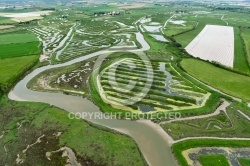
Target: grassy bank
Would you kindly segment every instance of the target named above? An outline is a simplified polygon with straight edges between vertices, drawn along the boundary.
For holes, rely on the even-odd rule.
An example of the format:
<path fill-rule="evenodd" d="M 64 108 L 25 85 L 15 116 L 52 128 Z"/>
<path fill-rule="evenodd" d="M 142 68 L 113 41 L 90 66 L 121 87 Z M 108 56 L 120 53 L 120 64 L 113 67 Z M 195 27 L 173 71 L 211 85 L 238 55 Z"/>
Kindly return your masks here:
<path fill-rule="evenodd" d="M 173 24 L 174 23 L 169 23 L 166 27 L 164 31 L 164 33 L 168 36 L 173 36 L 187 32 L 193 29 L 197 23 L 194 21 L 189 21 L 185 23 L 184 22 L 185 26 Z"/>
<path fill-rule="evenodd" d="M 242 158 L 243 159 L 239 159 L 240 164 L 243 166 L 249 166 L 250 164 L 250 159 L 246 159 Z"/>
<path fill-rule="evenodd" d="M 181 63 L 182 68 L 188 72 L 190 74 L 203 82 L 228 94 L 242 99 L 249 102 L 250 100 L 250 86 L 249 88 L 250 81 L 250 77 L 238 74 L 215 66 L 207 62 L 201 61 L 202 60 L 193 59 L 189 58 L 191 59 L 183 59 Z"/>
<path fill-rule="evenodd" d="M 27 56 L 11 58 L 1 59 L 0 62 L 0 74 L 1 72 L 0 79 L 0 89 L 5 92 L 9 90 L 23 74 L 33 67 L 38 61 L 38 57 L 37 55 L 33 55 L 31 56 Z"/>
<path fill-rule="evenodd" d="M 242 37 L 244 41 L 244 45 L 246 49 L 247 55 L 248 64 L 250 65 L 250 29 L 243 29 L 242 33 Z"/>
<path fill-rule="evenodd" d="M 234 28 L 235 40 L 235 44 L 234 61 L 234 68 L 237 70 L 247 73 L 249 73 L 250 69 L 249 71 L 249 64 L 248 64 L 246 52 L 244 46 L 244 41 L 241 36 L 241 32 L 242 33 L 240 29 L 236 27 Z"/>

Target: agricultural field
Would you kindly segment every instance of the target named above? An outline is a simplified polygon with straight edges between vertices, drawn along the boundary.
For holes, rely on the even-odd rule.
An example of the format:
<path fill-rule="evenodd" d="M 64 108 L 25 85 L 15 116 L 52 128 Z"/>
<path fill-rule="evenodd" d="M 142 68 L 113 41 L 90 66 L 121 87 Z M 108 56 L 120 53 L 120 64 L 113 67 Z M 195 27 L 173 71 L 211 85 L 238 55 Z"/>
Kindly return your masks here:
<path fill-rule="evenodd" d="M 11 58 L 1 59 L 0 62 L 0 73 L 1 71 L 0 80 L 0 91 L 4 91 L 5 92 L 9 90 L 15 83 L 19 78 L 21 76 L 28 70 L 34 66 L 38 61 L 38 56 L 36 55 L 29 55 L 31 56 L 26 56 Z"/>
<path fill-rule="evenodd" d="M 241 158 L 243 159 L 239 159 L 241 160 L 239 161 L 242 166 L 246 166 L 250 165 L 250 159 L 246 158 Z"/>
<path fill-rule="evenodd" d="M 207 25 L 197 36 L 185 49 L 189 54 L 195 57 L 212 62 L 214 62 L 213 61 L 232 68 L 234 64 L 234 32 L 233 27 L 221 26 Z"/>
<path fill-rule="evenodd" d="M 0 34 L 0 58 L 7 58 L 23 56 L 39 54 L 40 52 L 40 44 L 38 40 L 35 35 L 27 32 L 20 32 L 19 31 L 15 32 L 6 34 Z"/>
<path fill-rule="evenodd" d="M 42 16 L 50 15 L 49 14 L 53 11 L 38 11 L 34 12 L 20 13 L 0 13 L 0 17 L 2 17 L 4 21 L 4 18 L 10 18 L 10 22 L 3 22 L 6 23 L 11 23 L 11 21 L 18 22 L 18 23 L 31 21 L 35 20 L 39 20 L 43 18 Z"/>
<path fill-rule="evenodd" d="M 177 35 L 174 37 L 178 43 L 180 43 L 184 49 L 201 31 L 202 31 L 206 25 L 220 25 L 225 26 L 226 24 L 222 21 L 220 16 L 217 16 L 209 15 L 210 13 L 206 14 L 202 14 L 198 15 L 196 14 L 192 14 L 187 16 L 184 16 L 179 18 L 180 20 L 185 19 L 190 22 L 191 21 L 197 22 L 197 25 L 195 25 L 195 29 L 182 34 Z M 197 18 L 196 16 L 197 15 Z"/>
<path fill-rule="evenodd" d="M 221 10 L 215 11 L 204 9 L 204 11 L 193 10 L 186 13 L 182 13 L 181 15 L 178 15 L 178 20 L 183 20 L 187 22 L 196 22 L 197 24 L 194 29 L 190 31 L 186 31 L 186 33 L 182 33 L 178 35 L 175 36 L 175 39 L 184 47 L 186 47 L 202 30 L 206 25 L 220 25 L 225 26 L 242 27 L 248 27 L 250 26 L 249 21 L 249 16 L 243 13 L 239 13 L 235 14 L 234 12 L 230 12 Z"/>
<path fill-rule="evenodd" d="M 8 25 L 0 25 L 0 30 L 13 28 L 16 26 Z"/>
<path fill-rule="evenodd" d="M 210 11 L 198 12 L 192 11 L 194 12 L 185 13 L 180 15 L 179 13 L 178 18 L 179 20 L 189 23 L 190 22 L 196 22 L 195 26 L 191 29 L 186 31 L 184 31 L 178 34 L 174 35 L 174 39 L 179 43 L 181 44 L 183 48 L 187 47 L 191 42 L 193 40 L 197 37 L 200 32 L 204 29 L 206 25 L 215 25 L 230 26 L 234 28 L 234 35 L 235 39 L 234 44 L 234 62 L 233 67 L 237 70 L 247 73 L 249 73 L 249 64 L 247 64 L 246 56 L 247 57 L 246 51 L 243 45 L 241 30 L 238 28 L 244 27 L 248 27 L 250 26 L 247 20 L 250 18 L 246 17 L 243 13 L 238 13 L 235 15 L 229 12 L 225 11 Z"/>
<path fill-rule="evenodd" d="M 178 17 L 174 19 L 177 19 L 177 20 L 171 20 L 167 26 L 166 27 L 164 31 L 164 33 L 168 36 L 175 36 L 179 34 L 184 33 L 184 32 L 192 30 L 197 24 L 197 22 L 191 21 L 179 20 L 178 21 Z"/>
<path fill-rule="evenodd" d="M 11 18 L 1 17 L 0 15 L 0 25 L 12 24 L 16 22 L 10 19 Z"/>
<path fill-rule="evenodd" d="M 203 61 L 189 58 L 191 59 L 183 59 L 181 63 L 182 68 L 188 73 L 198 79 L 213 87 L 218 89 L 222 91 L 227 94 L 240 98 L 244 101 L 249 102 L 250 100 L 250 95 L 249 97 L 250 91 L 249 86 L 250 80 L 249 76 L 247 76 L 235 73 L 219 67 L 217 67 L 213 65 Z"/>
<path fill-rule="evenodd" d="M 37 41 L 37 40 L 36 36 L 32 34 L 16 33 L 14 34 L 2 34 L 0 39 L 0 43 L 1 45 L 10 44 L 23 43 L 27 43 Z M 19 41 L 17 39 L 23 39 Z"/>
<path fill-rule="evenodd" d="M 243 31 L 240 29 L 235 27 L 234 29 L 235 37 L 235 46 L 234 55 L 235 53 L 234 60 L 234 69 L 247 73 L 249 73 L 250 71 L 250 67 L 248 61 L 248 56 L 247 49 L 248 45 L 246 44 L 247 40 L 246 37 L 244 40 L 243 37 Z"/>
<path fill-rule="evenodd" d="M 114 5 L 105 4 L 102 4 L 98 5 L 94 5 L 82 7 L 76 8 L 76 10 L 81 11 L 83 11 L 89 14 L 101 12 L 112 12 L 118 10 L 118 7 Z"/>
<path fill-rule="evenodd" d="M 244 46 L 246 47 L 247 59 L 248 65 L 250 65 L 250 29 L 243 29 L 242 36 L 242 37 L 244 41 Z"/>

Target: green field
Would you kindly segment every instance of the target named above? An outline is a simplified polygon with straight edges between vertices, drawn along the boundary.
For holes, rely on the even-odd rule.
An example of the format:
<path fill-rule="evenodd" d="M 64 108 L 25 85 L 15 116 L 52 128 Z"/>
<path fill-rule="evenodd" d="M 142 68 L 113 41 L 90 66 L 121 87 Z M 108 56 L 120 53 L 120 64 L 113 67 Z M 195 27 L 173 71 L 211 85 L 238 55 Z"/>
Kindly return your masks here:
<path fill-rule="evenodd" d="M 8 58 L 22 56 L 38 54 L 40 53 L 40 48 L 39 46 L 40 44 L 37 40 L 36 42 L 24 43 L 12 44 L 0 45 L 0 58 Z"/>
<path fill-rule="evenodd" d="M 198 26 L 193 30 L 178 35 L 174 37 L 178 43 L 179 43 L 184 47 L 185 47 L 202 31 L 205 26 L 210 24 L 215 25 L 224 25 L 225 27 L 225 22 L 223 22 L 219 16 L 205 15 L 196 17 L 188 15 L 190 16 L 183 16 L 183 18 L 179 18 L 187 21 L 190 25 L 190 21 L 193 22 L 197 22 Z M 243 72 L 248 73 L 250 72 L 248 61 L 246 57 L 247 57 L 243 42 L 242 37 L 244 37 L 246 47 L 249 53 L 248 43 L 249 39 L 249 35 L 248 30 L 244 30 L 241 38 L 241 30 L 233 24 L 236 24 L 237 22 L 236 20 L 232 19 L 229 20 L 226 21 L 229 22 L 229 25 L 232 24 L 234 25 L 235 41 L 235 54 L 234 52 L 235 57 L 234 64 L 234 68 L 238 70 Z M 174 31 L 178 31 L 178 28 L 174 28 L 173 32 Z M 171 29 L 172 25 L 168 26 L 166 27 Z M 235 16 L 231 16 L 232 18 L 237 17 Z M 187 26 L 188 27 L 183 27 L 185 28 L 189 27 Z M 169 35 L 172 33 L 168 34 Z"/>
<path fill-rule="evenodd" d="M 179 25 L 177 25 L 170 23 L 167 25 L 165 30 L 164 31 L 167 36 L 172 36 L 177 35 L 181 33 L 183 33 L 189 30 L 192 30 L 194 27 L 196 23 L 197 22 L 191 21 L 189 21 L 185 23 L 184 22 L 185 26 Z"/>
<path fill-rule="evenodd" d="M 22 43 L 26 43 L 31 42 L 38 41 L 38 40 L 34 34 L 24 34 L 20 33 L 22 34 L 14 33 L 15 34 L 9 33 L 11 34 L 4 34 L 0 35 L 0 45 L 11 44 Z"/>
<path fill-rule="evenodd" d="M 149 33 L 145 33 L 144 36 L 145 40 L 147 41 L 151 48 L 149 49 L 151 50 L 146 51 L 146 53 L 150 59 L 157 60 L 161 59 L 165 60 L 169 60 L 173 57 L 174 58 L 180 58 L 178 57 L 182 56 L 183 52 L 172 43 L 168 42 L 162 42 L 158 41 L 151 36 L 150 35 Z"/>
<path fill-rule="evenodd" d="M 234 62 L 234 68 L 238 70 L 242 71 L 246 73 L 249 73 L 250 70 L 248 61 L 247 60 L 247 56 L 245 50 L 244 45 L 243 41 L 244 42 L 241 37 L 241 30 L 239 28 L 235 27 L 234 28 L 235 43 Z"/>
<path fill-rule="evenodd" d="M 199 160 L 202 165 L 203 166 L 229 166 L 229 164 L 225 156 L 221 155 L 201 155 L 203 156 L 199 156 Z"/>
<path fill-rule="evenodd" d="M 36 64 L 38 60 L 38 56 L 36 55 L 32 55 L 34 56 L 28 56 L 18 57 L 12 58 L 0 59 L 0 74 L 1 72 L 0 79 L 0 90 L 5 91 L 6 91 L 14 85 L 14 84 L 20 76 L 21 75 L 25 73 L 25 72 Z"/>
<path fill-rule="evenodd" d="M 240 164 L 243 166 L 250 166 L 250 159 L 240 158 L 242 159 L 239 159 Z"/>
<path fill-rule="evenodd" d="M 39 54 L 41 50 L 40 45 L 40 43 L 34 34 L 28 33 L 23 33 L 20 31 L 21 32 L 16 31 L 19 33 L 13 32 L 14 33 L 4 34 L 0 35 L 0 58 L 5 58 L 21 56 L 30 55 Z"/>
<path fill-rule="evenodd" d="M 238 74 L 215 66 L 207 62 L 205 62 L 200 60 L 194 59 L 188 58 L 190 59 L 183 59 L 181 63 L 182 68 L 190 74 L 196 78 L 207 84 L 224 92 L 230 95 L 240 98 L 245 101 L 249 102 L 250 100 L 250 77 Z"/>
<path fill-rule="evenodd" d="M 243 29 L 242 33 L 242 37 L 244 41 L 244 44 L 246 48 L 247 56 L 248 63 L 250 66 L 250 29 Z"/>
<path fill-rule="evenodd" d="M 18 153 L 24 161 L 23 165 L 57 165 L 59 166 L 66 165 L 66 158 L 62 156 L 62 152 L 54 153 L 50 156 L 51 160 L 47 159 L 45 153 L 55 151 L 65 146 L 73 149 L 78 162 L 82 165 L 100 166 L 99 165 L 141 166 L 145 165 L 140 153 L 135 142 L 130 137 L 113 132 L 105 128 L 88 123 L 83 120 L 69 119 L 68 117 L 68 113 L 64 111 L 49 105 L 40 103 L 16 102 L 8 100 L 6 96 L 0 99 L 0 122 L 1 126 L 0 133 L 4 133 L 2 138 L 0 140 L 0 146 L 5 146 L 8 151 L 8 155 L 7 157 L 4 150 L 0 150 L 0 161 L 8 165 L 15 165 Z M 29 145 L 33 144 L 42 134 L 41 142 L 32 146 L 24 154 L 23 150 Z M 54 135 L 58 132 L 63 132 L 59 137 Z"/>
<path fill-rule="evenodd" d="M 11 20 L 10 18 L 4 17 L 0 17 L 0 25 L 3 24 L 3 25 L 16 23 L 16 22 Z"/>
<path fill-rule="evenodd" d="M 178 35 L 174 37 L 178 43 L 179 43 L 184 47 L 185 47 L 200 33 L 206 25 L 210 24 L 215 25 L 225 25 L 225 23 L 218 18 L 212 18 L 204 16 L 203 17 L 199 17 L 197 18 L 191 17 L 186 20 L 190 21 L 194 21 L 198 22 L 198 26 L 195 29 L 185 33 Z"/>
<path fill-rule="evenodd" d="M 242 12 L 243 13 L 237 12 L 231 12 L 224 10 L 219 10 L 217 11 L 208 11 L 212 13 L 210 14 L 203 14 L 205 15 L 199 14 L 198 15 L 192 14 L 182 15 L 177 19 L 183 20 L 189 22 L 198 22 L 198 26 L 195 29 L 185 33 L 175 36 L 175 38 L 179 44 L 180 43 L 183 47 L 186 47 L 201 31 L 205 26 L 209 24 L 212 25 L 220 25 L 227 26 L 227 22 L 229 26 L 233 26 L 234 28 L 243 27 L 249 27 L 250 25 L 248 19 L 249 21 L 249 15 Z M 222 17 L 223 15 L 224 19 L 222 21 Z"/>

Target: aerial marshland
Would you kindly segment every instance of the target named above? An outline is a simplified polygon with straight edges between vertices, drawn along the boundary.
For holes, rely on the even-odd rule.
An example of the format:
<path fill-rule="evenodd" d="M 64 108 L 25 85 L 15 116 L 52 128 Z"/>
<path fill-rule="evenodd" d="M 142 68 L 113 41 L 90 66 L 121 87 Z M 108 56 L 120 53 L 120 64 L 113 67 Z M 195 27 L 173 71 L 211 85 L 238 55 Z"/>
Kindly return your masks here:
<path fill-rule="evenodd" d="M 154 166 L 169 165 L 220 165 L 247 165 L 249 161 L 249 121 L 250 117 L 248 103 L 250 103 L 249 90 L 249 33 L 250 21 L 248 3 L 238 2 L 207 2 L 201 3 L 197 1 L 127 3 L 77 2 L 63 2 L 59 4 L 53 2 L 26 2 L 30 5 L 14 2 L 10 5 L 4 2 L 0 2 L 0 73 L 1 118 L 0 144 L 2 148 L 0 152 L 0 161 L 6 165 L 94 165 L 150 165 Z M 121 115 L 119 118 L 93 118 L 93 114 L 104 115 L 111 115 L 115 113 Z M 204 32 L 212 27 L 210 33 L 203 36 Z M 85 117 L 71 117 L 77 113 Z M 152 115 L 141 120 L 142 115 Z M 173 119 L 171 115 L 181 115 Z"/>

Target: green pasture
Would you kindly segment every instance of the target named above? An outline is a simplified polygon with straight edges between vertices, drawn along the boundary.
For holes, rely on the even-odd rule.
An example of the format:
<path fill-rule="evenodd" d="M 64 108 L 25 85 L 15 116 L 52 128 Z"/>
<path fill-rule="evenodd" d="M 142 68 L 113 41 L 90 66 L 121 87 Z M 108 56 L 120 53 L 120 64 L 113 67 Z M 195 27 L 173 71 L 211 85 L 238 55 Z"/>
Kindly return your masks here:
<path fill-rule="evenodd" d="M 203 166 L 229 166 L 229 164 L 225 156 L 221 155 L 203 155 L 199 156 L 199 159 L 198 159 L 202 165 Z"/>
<path fill-rule="evenodd" d="M 185 24 L 184 22 L 185 26 L 181 25 L 176 25 L 172 23 L 168 23 L 165 29 L 164 28 L 164 33 L 168 36 L 172 36 L 180 34 L 193 29 L 197 23 L 198 22 L 192 21 L 187 21 Z"/>
<path fill-rule="evenodd" d="M 0 58 L 8 58 L 22 56 L 38 54 L 40 53 L 40 42 L 36 41 L 37 42 L 24 43 L 8 44 L 4 45 L 0 45 Z"/>
<path fill-rule="evenodd" d="M 188 73 L 190 74 L 201 81 L 230 95 L 243 99 L 245 101 L 249 102 L 250 100 L 250 86 L 249 88 L 250 81 L 250 77 L 248 76 L 238 74 L 215 66 L 207 62 L 206 62 L 199 60 L 190 58 L 188 59 L 183 59 L 181 63 L 182 68 Z"/>
<path fill-rule="evenodd" d="M 0 25 L 3 24 L 12 24 L 17 22 L 10 20 L 12 19 L 5 17 L 1 17 L 0 15 Z"/>
<path fill-rule="evenodd" d="M 239 161 L 242 166 L 250 166 L 250 159 L 248 158 L 249 159 L 244 158 L 240 158 Z"/>
<path fill-rule="evenodd" d="M 241 30 L 239 28 L 235 27 L 234 28 L 234 35 L 235 39 L 234 44 L 235 42 L 234 57 L 234 68 L 240 71 L 242 71 L 246 73 L 249 73 L 250 70 L 249 65 L 247 58 L 245 46 L 248 47 L 247 45 L 244 45 L 244 40 L 242 40 L 241 34 Z"/>
<path fill-rule="evenodd" d="M 18 57 L 12 58 L 0 59 L 0 74 L 1 72 L 0 79 L 0 87 L 2 91 L 6 91 L 14 85 L 16 81 L 20 78 L 20 75 L 22 75 L 29 69 L 35 65 L 38 61 L 38 56 L 36 55 L 31 55 L 33 56 L 28 56 Z"/>
<path fill-rule="evenodd" d="M 33 42 L 38 41 L 38 40 L 34 34 L 28 33 L 30 34 L 26 33 L 27 34 L 23 33 L 11 33 L 9 34 L 4 34 L 0 35 L 0 45 L 12 44 L 23 43 Z"/>
<path fill-rule="evenodd" d="M 248 63 L 250 66 L 250 29 L 249 28 L 247 29 L 243 29 L 242 32 L 242 37 L 244 42 L 245 50 L 246 48 L 247 58 Z"/>
<path fill-rule="evenodd" d="M 8 58 L 22 56 L 30 55 L 39 54 L 41 50 L 40 45 L 40 43 L 34 34 L 30 33 L 28 33 L 25 31 L 13 31 L 15 32 L 1 34 L 0 37 L 0 58 Z"/>
<path fill-rule="evenodd" d="M 187 16 L 187 18 L 185 20 L 193 22 L 198 22 L 198 24 L 196 28 L 195 29 L 185 33 L 178 35 L 174 37 L 178 43 L 179 43 L 184 47 L 185 47 L 201 32 L 205 26 L 210 24 L 211 25 L 225 25 L 225 24 L 219 17 L 215 17 L 201 16 L 197 17 L 197 18 L 193 16 Z"/>

